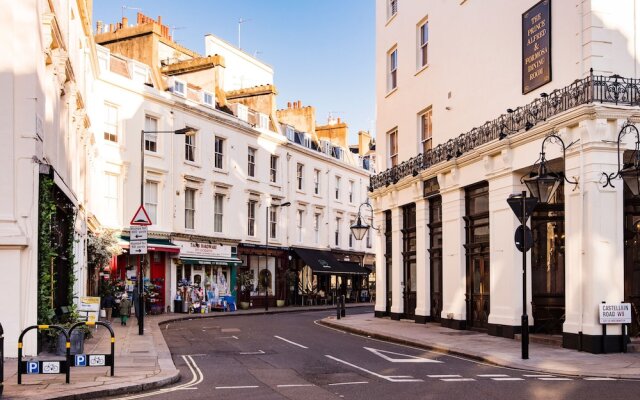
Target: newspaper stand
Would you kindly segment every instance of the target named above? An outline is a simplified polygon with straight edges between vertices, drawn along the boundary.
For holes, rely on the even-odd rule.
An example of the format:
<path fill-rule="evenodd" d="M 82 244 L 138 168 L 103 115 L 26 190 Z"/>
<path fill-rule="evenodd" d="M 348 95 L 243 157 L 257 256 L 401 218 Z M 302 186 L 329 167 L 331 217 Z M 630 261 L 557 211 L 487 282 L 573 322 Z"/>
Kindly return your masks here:
<path fill-rule="evenodd" d="M 110 333 L 110 354 L 76 354 L 73 356 L 68 355 L 68 361 L 70 366 L 75 367 L 102 367 L 109 366 L 111 376 L 114 376 L 115 364 L 115 335 L 111 326 L 107 323 L 100 321 L 89 321 L 85 322 L 79 322 L 71 326 L 68 332 L 69 338 L 72 332 L 77 328 L 81 326 L 91 326 L 100 325 L 106 327 Z"/>
<path fill-rule="evenodd" d="M 66 384 L 70 383 L 70 370 L 69 366 L 70 350 L 71 344 L 69 338 L 69 334 L 63 327 L 56 325 L 33 325 L 23 330 L 19 337 L 18 344 L 18 384 L 22 384 L 22 374 L 66 374 Z M 43 330 L 48 330 L 53 329 L 58 331 L 65 335 L 66 341 L 66 356 L 64 360 L 36 360 L 22 361 L 23 338 L 26 333 L 32 329 Z"/>

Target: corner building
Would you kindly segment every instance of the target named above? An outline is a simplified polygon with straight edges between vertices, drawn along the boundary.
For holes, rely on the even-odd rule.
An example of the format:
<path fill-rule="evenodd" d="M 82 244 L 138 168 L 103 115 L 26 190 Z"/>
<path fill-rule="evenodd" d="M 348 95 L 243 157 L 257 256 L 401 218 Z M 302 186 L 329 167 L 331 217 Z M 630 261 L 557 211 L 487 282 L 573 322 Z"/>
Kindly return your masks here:
<path fill-rule="evenodd" d="M 527 254 L 526 308 L 531 332 L 562 335 L 562 346 L 597 353 L 603 352 L 603 331 L 598 312 L 599 303 L 632 303 L 631 333 L 637 332 L 640 288 L 637 249 L 638 200 L 619 177 L 607 183 L 606 175 L 615 176 L 619 169 L 617 139 L 625 123 L 637 124 L 640 111 L 637 90 L 638 61 L 637 12 L 632 1 L 495 1 L 420 2 L 397 0 L 376 0 L 377 171 L 370 184 L 376 227 L 381 227 L 376 252 L 377 280 L 376 317 L 411 318 L 417 323 L 432 321 L 449 328 L 481 330 L 491 335 L 513 338 L 520 330 L 523 300 L 522 255 L 514 246 L 514 232 L 520 224 L 506 201 L 509 195 L 527 190 L 522 179 L 539 175 L 540 153 L 544 150 L 547 169 L 565 177 L 550 201 L 538 204 L 528 222 L 533 238 L 533 248 Z M 608 325 L 606 351 L 621 350 L 621 325 Z M 634 148 L 635 136 L 632 132 L 620 141 L 620 158 L 629 161 Z"/>

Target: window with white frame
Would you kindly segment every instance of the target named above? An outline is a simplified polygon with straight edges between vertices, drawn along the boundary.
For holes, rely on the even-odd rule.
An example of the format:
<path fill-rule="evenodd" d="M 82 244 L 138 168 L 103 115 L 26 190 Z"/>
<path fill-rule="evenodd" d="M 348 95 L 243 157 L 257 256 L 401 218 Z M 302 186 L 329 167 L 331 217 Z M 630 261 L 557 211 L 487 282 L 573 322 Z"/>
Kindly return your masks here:
<path fill-rule="evenodd" d="M 148 215 L 150 219 L 153 224 L 158 224 L 157 214 L 158 204 L 158 182 L 148 181 L 145 184 L 145 194 L 144 192 L 145 200 L 144 205 Z"/>
<path fill-rule="evenodd" d="M 349 203 L 353 203 L 354 201 L 354 181 L 349 181 L 349 194 L 348 192 L 349 199 Z"/>
<path fill-rule="evenodd" d="M 387 138 L 388 160 L 388 167 L 392 167 L 398 165 L 398 144 L 397 140 L 398 132 L 397 127 L 391 131 L 387 133 Z"/>
<path fill-rule="evenodd" d="M 341 177 L 337 176 L 335 178 L 335 198 L 336 200 L 340 200 L 340 193 Z"/>
<path fill-rule="evenodd" d="M 335 246 L 340 246 L 340 231 L 341 219 L 340 217 L 336 217 L 335 223 L 336 221 L 335 232 Z"/>
<path fill-rule="evenodd" d="M 278 213 L 278 208 L 276 207 L 271 207 L 269 210 L 269 231 L 270 235 L 269 235 L 271 239 L 276 239 L 278 236 L 278 228 L 277 224 L 278 218 L 277 219 Z"/>
<path fill-rule="evenodd" d="M 196 191 L 195 189 L 187 188 L 185 191 L 185 229 L 195 229 L 195 197 Z"/>
<path fill-rule="evenodd" d="M 253 147 L 248 147 L 248 168 L 247 172 L 249 177 L 255 177 L 255 171 L 256 153 L 256 149 L 252 148 Z"/>
<path fill-rule="evenodd" d="M 214 196 L 214 232 L 218 233 L 222 233 L 223 231 L 224 201 L 224 195 L 217 193 Z"/>
<path fill-rule="evenodd" d="M 119 194 L 119 178 L 117 174 L 105 173 L 105 197 L 104 195 L 105 202 L 105 212 L 106 216 L 105 220 L 112 224 L 118 224 Z"/>
<path fill-rule="evenodd" d="M 174 80 L 173 91 L 173 93 L 178 94 L 182 96 L 186 96 L 186 86 L 184 82 L 179 80 Z"/>
<path fill-rule="evenodd" d="M 219 169 L 224 169 L 224 153 L 225 139 L 220 137 L 215 137 L 214 144 L 214 168 Z"/>
<path fill-rule="evenodd" d="M 318 195 L 320 192 L 320 170 L 314 169 L 314 194 Z"/>
<path fill-rule="evenodd" d="M 397 14 L 398 6 L 398 0 L 387 0 L 387 19 L 389 19 L 395 15 Z"/>
<path fill-rule="evenodd" d="M 353 234 L 350 229 L 349 231 L 349 235 L 348 244 L 349 248 L 353 248 L 354 238 Z M 349 226 L 352 226 L 354 223 L 355 225 L 355 220 L 351 220 L 349 223 Z"/>
<path fill-rule="evenodd" d="M 104 140 L 116 143 L 118 142 L 118 108 L 111 104 L 105 103 L 104 126 Z"/>
<path fill-rule="evenodd" d="M 299 190 L 303 190 L 303 186 L 304 182 L 303 181 L 304 165 L 300 163 L 297 163 L 297 189 Z"/>
<path fill-rule="evenodd" d="M 304 239 L 303 234 L 304 218 L 304 210 L 298 210 L 298 214 L 296 216 L 297 221 L 296 222 L 298 234 L 298 243 L 302 243 Z"/>
<path fill-rule="evenodd" d="M 145 150 L 151 152 L 157 152 L 157 137 L 158 123 L 158 119 L 145 114 Z"/>
<path fill-rule="evenodd" d="M 321 215 L 319 213 L 315 213 L 314 216 L 314 242 L 315 244 L 319 244 L 320 232 L 320 219 Z"/>
<path fill-rule="evenodd" d="M 205 91 L 203 91 L 203 103 L 211 107 L 214 107 L 214 96 L 212 93 Z"/>
<path fill-rule="evenodd" d="M 432 149 L 432 109 L 433 108 L 429 107 L 419 115 L 420 134 L 420 138 L 421 142 L 420 145 L 422 153 L 426 153 L 428 151 Z"/>
<path fill-rule="evenodd" d="M 195 162 L 196 142 L 196 135 L 192 133 L 192 134 L 185 135 L 185 160 L 188 161 Z"/>
<path fill-rule="evenodd" d="M 278 167 L 279 157 L 275 155 L 271 155 L 270 164 L 270 182 L 275 183 L 277 182 L 278 172 Z"/>
<path fill-rule="evenodd" d="M 418 28 L 418 63 L 418 68 L 422 68 L 428 64 L 428 43 L 429 39 L 428 28 L 428 21 L 424 21 Z"/>
<path fill-rule="evenodd" d="M 397 48 L 393 48 L 388 54 L 388 85 L 387 90 L 389 91 L 394 90 L 397 86 L 397 79 L 398 57 L 398 52 Z"/>
<path fill-rule="evenodd" d="M 248 203 L 248 209 L 247 213 L 248 217 L 247 224 L 248 229 L 247 232 L 248 236 L 255 237 L 256 235 L 256 231 L 255 227 L 256 221 L 256 211 L 257 201 L 253 200 L 249 200 Z"/>

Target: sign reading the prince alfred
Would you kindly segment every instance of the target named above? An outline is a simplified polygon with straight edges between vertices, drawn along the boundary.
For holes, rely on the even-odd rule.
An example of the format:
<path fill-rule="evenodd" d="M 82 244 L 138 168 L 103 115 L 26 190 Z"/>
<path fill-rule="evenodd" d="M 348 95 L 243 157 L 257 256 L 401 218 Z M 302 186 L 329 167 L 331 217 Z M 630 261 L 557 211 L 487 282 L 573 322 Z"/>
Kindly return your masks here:
<path fill-rule="evenodd" d="M 542 0 L 527 11 L 522 16 L 522 93 L 526 94 L 551 81 L 551 0 Z"/>

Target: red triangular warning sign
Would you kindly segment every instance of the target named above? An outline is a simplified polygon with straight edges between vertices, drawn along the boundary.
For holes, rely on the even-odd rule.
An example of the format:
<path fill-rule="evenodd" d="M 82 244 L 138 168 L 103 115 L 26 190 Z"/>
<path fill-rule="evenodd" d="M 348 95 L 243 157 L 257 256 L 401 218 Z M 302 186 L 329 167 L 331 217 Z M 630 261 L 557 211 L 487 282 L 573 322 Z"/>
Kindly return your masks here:
<path fill-rule="evenodd" d="M 140 206 L 134 215 L 130 223 L 132 225 L 141 225 L 145 226 L 152 225 L 152 223 L 143 205 L 140 205 Z"/>

